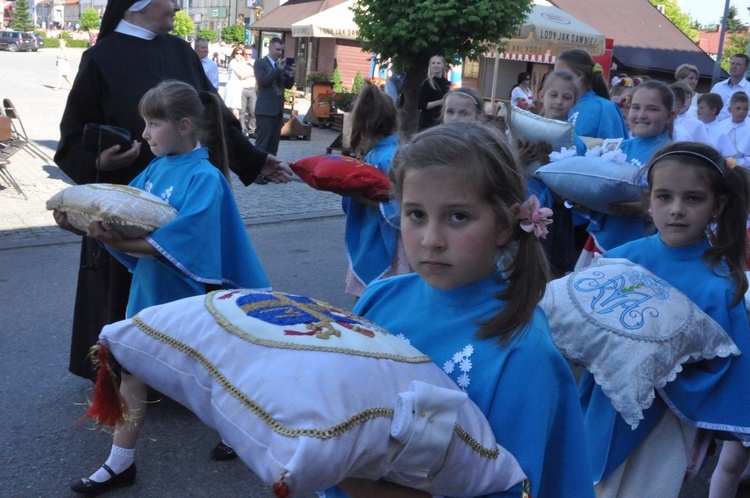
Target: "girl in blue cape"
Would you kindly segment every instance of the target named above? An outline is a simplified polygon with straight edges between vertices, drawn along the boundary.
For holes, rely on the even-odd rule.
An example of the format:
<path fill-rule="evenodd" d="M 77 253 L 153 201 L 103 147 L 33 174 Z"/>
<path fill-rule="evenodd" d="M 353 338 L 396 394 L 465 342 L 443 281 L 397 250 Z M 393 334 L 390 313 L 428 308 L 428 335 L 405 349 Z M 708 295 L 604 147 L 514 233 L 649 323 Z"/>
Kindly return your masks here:
<path fill-rule="evenodd" d="M 529 480 L 492 497 L 520 497 L 524 484 L 535 498 L 594 496 L 582 424 L 582 416 L 571 371 L 552 341 L 547 319 L 537 304 L 544 292 L 548 276 L 547 263 L 538 238 L 546 234 L 551 210 L 540 208 L 536 197 L 526 198 L 524 173 L 509 142 L 497 128 L 477 123 L 451 123 L 427 129 L 397 151 L 391 176 L 400 206 L 401 231 L 407 257 L 416 273 L 377 281 L 368 287 L 353 311 L 379 324 L 395 334 L 403 334 L 410 343 L 429 356 L 462 388 L 487 417 L 498 443 L 514 454 Z M 338 489 L 327 490 L 325 496 L 428 496 L 423 492 L 380 481 L 345 479 Z"/>
<path fill-rule="evenodd" d="M 649 162 L 654 153 L 672 141 L 671 134 L 675 115 L 674 108 L 674 92 L 665 84 L 655 80 L 650 80 L 639 85 L 632 95 L 631 106 L 628 113 L 628 119 L 632 128 L 633 138 L 623 141 L 620 148 L 625 155 L 627 163 L 631 166 L 634 177 L 640 168 Z M 597 254 L 649 235 L 650 226 L 639 200 L 634 202 L 615 202 L 609 206 L 617 209 L 618 214 L 590 213 L 590 222 L 587 228 L 595 245 L 586 247 Z M 576 269 L 586 266 L 580 262 L 590 260 L 584 252 Z"/>
<path fill-rule="evenodd" d="M 744 171 L 729 169 L 721 155 L 709 146 L 693 142 L 679 142 L 668 145 L 656 153 L 645 172 L 649 188 L 649 206 L 658 234 L 634 241 L 605 253 L 606 257 L 625 258 L 646 268 L 681 291 L 724 328 L 742 352 L 739 357 L 716 358 L 685 364 L 676 379 L 660 390 L 651 407 L 644 411 L 644 418 L 634 430 L 619 416 L 590 373 L 584 373 L 579 386 L 598 497 L 639 496 L 677 497 L 687 472 L 688 479 L 698 471 L 711 435 L 723 439 L 750 441 L 750 391 L 746 388 L 750 374 L 750 327 L 743 299 L 748 283 L 745 274 L 747 247 L 745 232 L 748 211 L 747 178 Z M 740 474 L 747 462 L 747 450 L 734 455 Z M 720 497 L 735 496 L 736 480 L 733 490 L 710 495 Z M 742 448 L 739 442 L 727 442 L 728 447 Z"/>
<path fill-rule="evenodd" d="M 87 235 L 105 244 L 108 250 L 133 273 L 126 318 L 131 318 L 145 308 L 204 293 L 212 289 L 239 287 L 269 289 L 269 283 L 249 239 L 228 181 L 228 166 L 221 118 L 221 102 L 217 94 L 206 92 L 198 93 L 193 87 L 182 82 L 167 80 L 148 91 L 139 102 L 139 113 L 145 121 L 144 136 L 156 158 L 130 185 L 150 192 L 176 208 L 178 216 L 145 238 L 123 239 L 113 227 L 107 223 L 91 222 Z M 128 486 L 135 482 L 134 448 L 145 416 L 147 394 L 145 384 L 123 370 L 120 392 L 129 409 L 129 420 L 116 430 L 110 456 L 102 467 L 89 477 L 77 480 L 70 486 L 73 491 L 84 494 L 99 494 L 113 488 Z M 68 226 L 64 214 L 55 213 L 60 226 Z"/>
<path fill-rule="evenodd" d="M 346 293 L 360 297 L 365 287 L 375 280 L 388 276 L 411 272 L 401 247 L 397 215 L 397 205 L 395 201 L 379 202 L 357 195 L 350 195 L 342 199 L 342 206 L 347 215 L 345 235 L 345 244 L 350 266 L 346 278 Z M 375 85 L 366 85 L 358 97 L 352 118 L 352 132 L 350 146 L 351 150 L 363 149 L 369 151 L 364 158 L 365 162 L 388 174 L 393 156 L 399 145 L 399 140 L 396 135 L 397 111 L 394 102 Z"/>
<path fill-rule="evenodd" d="M 575 49 L 563 50 L 558 56 L 554 68 L 558 70 L 566 70 L 577 76 L 581 84 L 583 91 L 577 103 L 569 112 L 568 120 L 575 125 L 576 132 L 579 136 L 605 139 L 628 138 L 629 134 L 627 126 L 621 112 L 615 103 L 610 100 L 608 88 L 603 76 L 602 67 L 584 50 Z"/>

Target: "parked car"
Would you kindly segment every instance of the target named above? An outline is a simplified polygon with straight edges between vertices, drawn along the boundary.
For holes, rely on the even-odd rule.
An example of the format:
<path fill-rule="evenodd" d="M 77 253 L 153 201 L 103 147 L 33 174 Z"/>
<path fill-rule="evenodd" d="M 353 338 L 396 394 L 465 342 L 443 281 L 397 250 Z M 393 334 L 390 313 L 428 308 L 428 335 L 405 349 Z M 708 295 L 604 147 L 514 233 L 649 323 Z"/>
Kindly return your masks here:
<path fill-rule="evenodd" d="M 41 46 L 34 34 L 16 31 L 0 31 L 0 49 L 7 50 L 12 52 L 21 51 L 37 51 Z"/>
<path fill-rule="evenodd" d="M 38 43 L 38 48 L 42 48 L 46 45 L 44 43 L 44 39 L 41 35 L 37 34 L 33 34 L 33 36 L 37 39 Z"/>

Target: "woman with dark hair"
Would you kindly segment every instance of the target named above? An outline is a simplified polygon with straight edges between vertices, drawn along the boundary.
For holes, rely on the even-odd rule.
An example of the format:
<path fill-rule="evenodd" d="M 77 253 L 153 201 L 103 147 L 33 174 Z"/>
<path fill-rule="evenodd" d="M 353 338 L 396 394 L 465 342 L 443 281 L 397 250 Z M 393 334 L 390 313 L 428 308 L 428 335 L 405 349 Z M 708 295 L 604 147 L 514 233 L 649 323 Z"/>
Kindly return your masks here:
<path fill-rule="evenodd" d="M 609 91 L 603 76 L 603 69 L 586 51 L 577 49 L 569 49 L 560 53 L 555 64 L 555 70 L 565 70 L 574 74 L 580 81 L 583 92 L 576 106 L 570 111 L 569 119 L 575 126 L 575 131 L 579 136 L 605 139 L 628 138 L 629 134 L 625 121 L 617 105 L 611 101 Z"/>
<path fill-rule="evenodd" d="M 510 100 L 512 105 L 520 108 L 529 110 L 533 108 L 534 104 L 534 96 L 530 86 L 531 80 L 531 75 L 525 72 L 521 72 L 517 78 L 517 83 L 512 90 Z"/>

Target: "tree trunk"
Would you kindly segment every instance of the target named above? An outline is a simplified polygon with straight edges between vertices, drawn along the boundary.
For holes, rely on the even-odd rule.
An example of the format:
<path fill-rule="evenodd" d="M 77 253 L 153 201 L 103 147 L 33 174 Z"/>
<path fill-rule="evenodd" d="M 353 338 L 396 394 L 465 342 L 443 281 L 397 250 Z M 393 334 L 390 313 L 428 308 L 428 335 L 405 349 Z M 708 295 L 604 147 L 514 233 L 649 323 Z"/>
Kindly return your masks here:
<path fill-rule="evenodd" d="M 404 98 L 404 104 L 400 114 L 400 122 L 399 127 L 403 137 L 408 140 L 417 130 L 419 118 L 418 100 L 420 87 L 425 78 L 425 71 L 417 69 L 418 70 L 411 69 L 406 74 L 402 87 L 402 91 Z"/>

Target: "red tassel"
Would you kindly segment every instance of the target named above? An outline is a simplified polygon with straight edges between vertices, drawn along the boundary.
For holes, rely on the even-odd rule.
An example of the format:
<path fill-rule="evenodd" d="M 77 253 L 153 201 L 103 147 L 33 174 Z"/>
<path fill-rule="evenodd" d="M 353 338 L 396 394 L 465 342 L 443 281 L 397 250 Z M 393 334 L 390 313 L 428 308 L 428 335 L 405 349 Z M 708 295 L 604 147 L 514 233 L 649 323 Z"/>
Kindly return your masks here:
<path fill-rule="evenodd" d="M 119 392 L 119 387 L 110 360 L 110 352 L 99 341 L 92 351 L 96 353 L 96 359 L 99 366 L 94 392 L 94 401 L 82 418 L 83 419 L 90 418 L 100 425 L 111 427 L 122 424 L 124 420 L 124 415 L 127 410 L 125 403 Z"/>
<path fill-rule="evenodd" d="M 292 494 L 291 491 L 285 481 L 286 472 L 287 473 L 285 469 L 279 479 L 273 486 L 273 493 L 276 498 L 291 498 Z"/>

